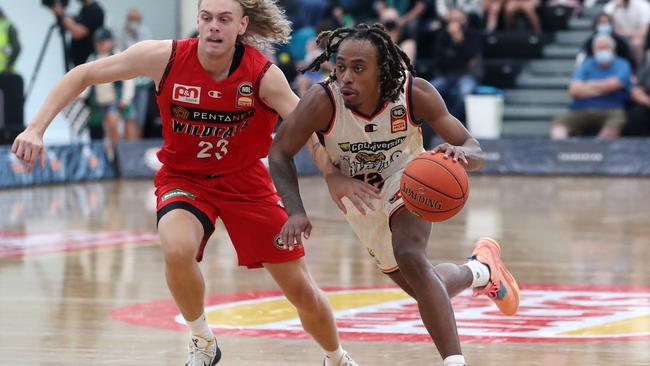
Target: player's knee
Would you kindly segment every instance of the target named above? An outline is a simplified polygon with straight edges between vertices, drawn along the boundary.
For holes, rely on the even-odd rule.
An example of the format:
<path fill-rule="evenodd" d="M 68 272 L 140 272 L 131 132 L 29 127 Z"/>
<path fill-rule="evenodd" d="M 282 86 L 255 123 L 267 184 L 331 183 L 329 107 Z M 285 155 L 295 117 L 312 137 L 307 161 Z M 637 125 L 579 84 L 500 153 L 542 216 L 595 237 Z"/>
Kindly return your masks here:
<path fill-rule="evenodd" d="M 293 290 L 291 294 L 286 294 L 290 301 L 297 309 L 305 311 L 317 311 L 323 307 L 327 300 L 322 292 L 315 286 L 310 285 L 301 288 L 297 288 Z"/>
<path fill-rule="evenodd" d="M 409 269 L 417 270 L 420 267 L 428 262 L 425 251 L 421 247 L 415 248 L 407 246 L 397 246 L 394 250 L 395 259 L 400 267 L 400 269 L 405 275 L 409 273 Z"/>
<path fill-rule="evenodd" d="M 195 241 L 187 238 L 175 237 L 170 237 L 162 240 L 163 244 L 162 246 L 166 264 L 171 266 L 180 265 L 186 265 L 195 260 L 196 252 L 198 248 L 198 243 Z"/>

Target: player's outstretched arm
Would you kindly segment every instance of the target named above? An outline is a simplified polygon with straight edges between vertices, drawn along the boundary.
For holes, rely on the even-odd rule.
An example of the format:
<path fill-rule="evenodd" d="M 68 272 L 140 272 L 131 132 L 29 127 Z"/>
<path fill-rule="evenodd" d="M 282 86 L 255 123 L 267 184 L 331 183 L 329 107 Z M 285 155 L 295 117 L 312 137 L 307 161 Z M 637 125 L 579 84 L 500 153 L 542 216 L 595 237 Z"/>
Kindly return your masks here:
<path fill-rule="evenodd" d="M 58 113 L 84 90 L 91 85 L 131 79 L 138 76 L 148 76 L 158 83 L 165 69 L 171 53 L 171 41 L 144 41 L 133 46 L 125 51 L 103 59 L 77 66 L 63 77 L 49 94 L 46 100 L 34 118 L 27 127 L 16 139 L 12 147 L 12 152 L 22 161 L 28 165 L 28 171 L 32 170 L 37 158 L 44 155 L 45 151 L 43 147 L 43 134 L 51 122 Z M 41 159 L 41 165 L 45 161 Z"/>
<path fill-rule="evenodd" d="M 472 170 L 479 169 L 484 163 L 484 158 L 480 145 L 476 139 L 472 137 L 465 127 L 454 117 L 449 113 L 443 100 L 434 87 L 425 80 L 420 78 L 414 78 L 412 92 L 413 112 L 417 119 L 423 120 L 431 126 L 434 130 L 445 142 L 434 149 L 434 152 L 438 151 L 443 153 L 447 156 L 451 156 L 454 160 L 463 162 L 467 170 Z"/>

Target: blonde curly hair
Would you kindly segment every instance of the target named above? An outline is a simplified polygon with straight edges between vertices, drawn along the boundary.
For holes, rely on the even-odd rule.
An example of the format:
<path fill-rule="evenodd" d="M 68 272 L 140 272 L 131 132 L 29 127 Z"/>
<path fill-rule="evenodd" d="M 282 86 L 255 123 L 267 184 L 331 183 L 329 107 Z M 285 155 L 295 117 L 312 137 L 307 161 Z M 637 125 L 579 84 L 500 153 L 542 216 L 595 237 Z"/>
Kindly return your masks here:
<path fill-rule="evenodd" d="M 241 5 L 244 11 L 244 16 L 249 16 L 249 23 L 246 32 L 240 37 L 240 41 L 260 49 L 266 49 L 271 47 L 275 44 L 284 44 L 288 43 L 291 37 L 291 23 L 287 18 L 284 9 L 278 6 L 277 0 L 233 0 Z M 198 4 L 199 10 L 203 0 L 199 0 Z"/>

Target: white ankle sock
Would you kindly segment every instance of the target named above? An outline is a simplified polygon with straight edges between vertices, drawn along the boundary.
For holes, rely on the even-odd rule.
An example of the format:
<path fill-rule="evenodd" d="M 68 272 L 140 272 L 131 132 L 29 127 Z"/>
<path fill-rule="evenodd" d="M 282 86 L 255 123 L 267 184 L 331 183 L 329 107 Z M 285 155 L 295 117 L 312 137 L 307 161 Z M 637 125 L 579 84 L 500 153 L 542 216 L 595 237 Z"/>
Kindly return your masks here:
<path fill-rule="evenodd" d="M 490 278 L 490 272 L 488 267 L 484 264 L 474 259 L 470 259 L 464 266 L 468 266 L 472 273 L 473 278 L 472 281 L 471 288 L 481 287 L 486 286 Z"/>
<path fill-rule="evenodd" d="M 446 358 L 443 360 L 444 366 L 466 366 L 466 363 L 463 355 L 453 355 Z"/>
<path fill-rule="evenodd" d="M 192 321 L 185 321 L 190 329 L 192 336 L 198 336 L 208 341 L 213 340 L 214 336 L 208 324 L 204 313 L 200 317 Z"/>
<path fill-rule="evenodd" d="M 334 366 L 338 365 L 339 361 L 344 357 L 345 353 L 345 351 L 343 350 L 341 345 L 339 345 L 338 349 L 334 351 L 325 351 L 326 359 L 325 366 Z"/>

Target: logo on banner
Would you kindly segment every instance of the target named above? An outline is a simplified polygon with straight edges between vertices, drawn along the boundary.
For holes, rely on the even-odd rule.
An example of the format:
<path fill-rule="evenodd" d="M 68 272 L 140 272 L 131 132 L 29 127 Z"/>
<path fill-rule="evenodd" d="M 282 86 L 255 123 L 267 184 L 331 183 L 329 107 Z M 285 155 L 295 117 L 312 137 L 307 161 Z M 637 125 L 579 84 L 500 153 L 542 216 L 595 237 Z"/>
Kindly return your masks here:
<path fill-rule="evenodd" d="M 174 84 L 172 96 L 173 100 L 187 103 L 196 104 L 200 104 L 200 99 L 201 87 L 195 86 L 190 86 L 179 84 Z"/>
<path fill-rule="evenodd" d="M 238 108 L 249 107 L 253 106 L 253 97 L 254 93 L 253 84 L 250 82 L 242 82 L 238 87 L 238 92 L 237 96 L 236 105 Z"/>
<path fill-rule="evenodd" d="M 391 133 L 403 132 L 407 130 L 407 122 L 406 111 L 405 107 L 400 105 L 395 107 L 391 109 L 390 113 L 391 121 Z"/>

